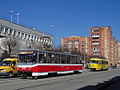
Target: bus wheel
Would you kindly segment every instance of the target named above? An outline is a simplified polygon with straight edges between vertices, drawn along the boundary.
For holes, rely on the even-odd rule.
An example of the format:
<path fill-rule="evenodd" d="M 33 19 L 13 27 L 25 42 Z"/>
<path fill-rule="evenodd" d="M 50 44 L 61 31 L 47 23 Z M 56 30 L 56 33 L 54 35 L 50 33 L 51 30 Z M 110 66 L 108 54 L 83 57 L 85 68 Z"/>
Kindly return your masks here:
<path fill-rule="evenodd" d="M 14 73 L 13 72 L 9 72 L 8 77 L 10 78 L 14 77 Z"/>
<path fill-rule="evenodd" d="M 25 74 L 21 74 L 21 78 L 24 79 L 28 78 L 27 77 L 27 75 Z"/>

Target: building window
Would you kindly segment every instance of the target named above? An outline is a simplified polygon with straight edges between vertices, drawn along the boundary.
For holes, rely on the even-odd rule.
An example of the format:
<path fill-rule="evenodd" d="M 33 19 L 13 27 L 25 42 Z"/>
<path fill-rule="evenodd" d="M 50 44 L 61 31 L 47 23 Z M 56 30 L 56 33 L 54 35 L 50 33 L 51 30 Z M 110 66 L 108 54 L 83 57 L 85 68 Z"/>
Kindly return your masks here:
<path fill-rule="evenodd" d="M 64 45 L 65 48 L 67 48 L 67 45 Z"/>
<path fill-rule="evenodd" d="M 22 33 L 21 38 L 24 38 L 24 33 Z"/>
<path fill-rule="evenodd" d="M 71 48 L 73 46 L 70 44 L 68 44 L 68 48 Z"/>
<path fill-rule="evenodd" d="M 68 44 L 72 44 L 72 41 L 69 41 Z"/>
<path fill-rule="evenodd" d="M 33 35 L 31 39 L 32 41 L 33 39 Z"/>
<path fill-rule="evenodd" d="M 84 47 L 84 45 L 81 45 L 81 47 Z"/>
<path fill-rule="evenodd" d="M 20 33 L 19 31 L 17 36 L 20 37 Z"/>
<path fill-rule="evenodd" d="M 64 42 L 64 44 L 67 44 L 67 42 Z"/>
<path fill-rule="evenodd" d="M 92 45 L 95 47 L 99 47 L 99 45 Z"/>
<path fill-rule="evenodd" d="M 84 43 L 84 41 L 81 41 L 81 43 Z"/>
<path fill-rule="evenodd" d="M 8 28 L 5 28 L 5 33 L 8 33 Z"/>
<path fill-rule="evenodd" d="M 28 35 L 28 40 L 30 40 L 30 35 Z"/>
<path fill-rule="evenodd" d="M 12 30 L 11 28 L 9 34 L 12 35 Z"/>
<path fill-rule="evenodd" d="M 92 34 L 92 36 L 99 36 L 99 33 L 95 33 L 97 34 Z"/>
<path fill-rule="evenodd" d="M 75 41 L 75 48 L 78 48 L 78 41 Z"/>
<path fill-rule="evenodd" d="M 97 30 L 92 30 L 92 32 L 100 32 L 100 30 L 99 30 L 95 29 Z"/>
<path fill-rule="evenodd" d="M 78 45 L 76 43 L 75 48 L 78 48 Z"/>
<path fill-rule="evenodd" d="M 99 43 L 99 41 L 93 41 L 93 43 Z"/>
<path fill-rule="evenodd" d="M 15 29 L 13 35 L 16 35 L 16 31 Z"/>
<path fill-rule="evenodd" d="M 82 48 L 82 51 L 84 51 L 84 48 Z"/>
<path fill-rule="evenodd" d="M 78 41 L 75 41 L 75 44 L 78 44 Z"/>
<path fill-rule="evenodd" d="M 4 29 L 1 25 L 0 30 L 0 32 L 3 32 Z"/>
<path fill-rule="evenodd" d="M 36 40 L 36 37 L 34 37 L 34 40 Z"/>
<path fill-rule="evenodd" d="M 25 40 L 27 38 L 27 34 L 25 34 Z"/>

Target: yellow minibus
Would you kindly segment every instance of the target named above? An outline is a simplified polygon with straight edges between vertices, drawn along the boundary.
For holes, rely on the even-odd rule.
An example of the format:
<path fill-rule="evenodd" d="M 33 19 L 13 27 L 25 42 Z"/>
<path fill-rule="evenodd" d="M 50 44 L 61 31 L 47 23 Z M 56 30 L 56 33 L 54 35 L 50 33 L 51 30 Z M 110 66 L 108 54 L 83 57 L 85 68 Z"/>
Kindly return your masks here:
<path fill-rule="evenodd" d="M 95 58 L 91 58 L 90 61 L 90 69 L 91 71 L 96 70 L 107 70 L 108 68 L 108 61 L 104 59 Z"/>
<path fill-rule="evenodd" d="M 6 58 L 8 59 L 4 59 L 4 60 L 0 62 L 0 76 L 3 76 L 14 77 L 15 74 L 16 76 L 17 72 L 17 64 L 18 58 Z"/>

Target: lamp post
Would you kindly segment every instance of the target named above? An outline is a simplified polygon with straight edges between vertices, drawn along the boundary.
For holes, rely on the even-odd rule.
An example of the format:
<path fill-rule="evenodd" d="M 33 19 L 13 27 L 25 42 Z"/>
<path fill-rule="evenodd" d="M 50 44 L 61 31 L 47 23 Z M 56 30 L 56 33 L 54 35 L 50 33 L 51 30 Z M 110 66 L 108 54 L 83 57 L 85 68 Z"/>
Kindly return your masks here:
<path fill-rule="evenodd" d="M 84 49 L 84 69 L 85 67 L 86 62 L 85 59 L 86 59 L 85 56 L 85 47 Z"/>

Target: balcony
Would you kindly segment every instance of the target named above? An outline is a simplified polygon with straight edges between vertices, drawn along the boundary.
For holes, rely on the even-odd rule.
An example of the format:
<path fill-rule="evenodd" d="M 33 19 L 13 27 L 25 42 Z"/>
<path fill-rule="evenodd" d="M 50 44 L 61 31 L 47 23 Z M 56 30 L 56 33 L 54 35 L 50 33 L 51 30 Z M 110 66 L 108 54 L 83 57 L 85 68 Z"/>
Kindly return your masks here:
<path fill-rule="evenodd" d="M 99 45 L 101 43 L 91 43 L 94 45 Z"/>
<path fill-rule="evenodd" d="M 98 33 L 93 33 L 92 36 L 92 38 L 96 38 L 100 37 L 100 34 Z"/>
<path fill-rule="evenodd" d="M 100 35 L 92 35 L 92 38 L 96 38 L 101 36 Z"/>

